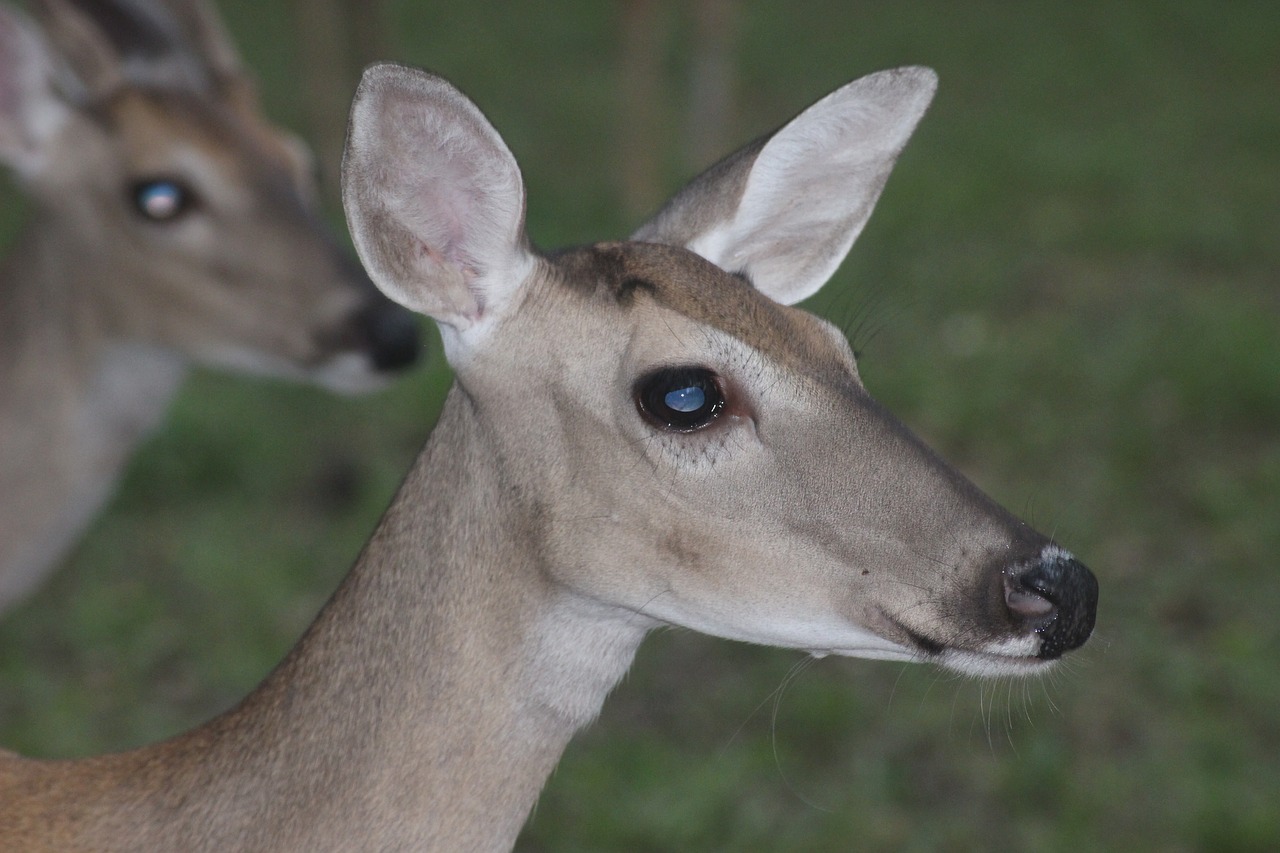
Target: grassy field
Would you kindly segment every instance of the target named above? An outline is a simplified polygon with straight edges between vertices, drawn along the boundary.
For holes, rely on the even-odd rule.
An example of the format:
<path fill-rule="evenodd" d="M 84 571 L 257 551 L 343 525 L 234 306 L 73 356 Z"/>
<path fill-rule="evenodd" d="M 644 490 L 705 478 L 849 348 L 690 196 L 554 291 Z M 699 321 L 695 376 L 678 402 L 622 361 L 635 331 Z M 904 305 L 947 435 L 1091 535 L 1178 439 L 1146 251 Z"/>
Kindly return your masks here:
<path fill-rule="evenodd" d="M 1089 645 L 1044 682 L 977 683 L 916 666 L 821 660 L 668 632 L 652 637 L 597 724 L 572 744 L 519 844 L 526 851 L 1146 850 L 1274 850 L 1280 840 L 1280 222 L 1280 6 L 1259 2 L 942 2 L 743 4 L 734 41 L 735 99 L 726 149 L 772 127 L 837 85 L 876 68 L 919 63 L 938 69 L 942 88 L 852 255 L 815 309 L 851 327 L 870 389 L 992 494 L 1081 554 L 1103 585 L 1097 633 Z M 227 707 L 258 681 L 296 638 L 350 564 L 429 429 L 449 376 L 434 342 L 429 368 L 374 398 L 340 401 L 310 389 L 197 373 L 162 430 L 138 457 L 122 490 L 51 585 L 0 624 L 0 743 L 32 754 L 60 756 L 123 748 L 172 734 Z M 448 75 L 484 108 L 520 159 L 529 187 L 530 233 L 548 247 L 628 233 L 618 176 L 626 102 L 619 94 L 620 28 L 614 3 L 549 0 L 516 17 L 496 1 L 450 4 L 391 2 L 394 57 Z M 226 0 L 221 5 L 275 117 L 306 131 L 295 86 L 300 73 L 285 6 Z M 660 101 L 654 113 L 663 194 L 687 178 L 684 109 L 695 39 L 680 3 L 664 6 Z M 20 201 L 5 193 L 6 221 Z"/>

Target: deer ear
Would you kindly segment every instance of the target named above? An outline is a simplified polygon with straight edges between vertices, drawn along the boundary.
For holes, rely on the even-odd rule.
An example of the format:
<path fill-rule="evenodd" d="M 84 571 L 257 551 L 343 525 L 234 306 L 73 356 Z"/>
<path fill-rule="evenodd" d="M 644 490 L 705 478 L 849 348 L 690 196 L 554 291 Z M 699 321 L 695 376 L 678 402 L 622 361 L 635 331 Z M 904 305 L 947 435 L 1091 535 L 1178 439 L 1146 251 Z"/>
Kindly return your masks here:
<path fill-rule="evenodd" d="M 194 54 L 200 58 L 208 73 L 223 85 L 240 85 L 246 76 L 238 51 L 212 3 L 202 0 L 185 0 L 181 2 L 170 1 L 166 5 L 167 11 L 172 15 L 191 46 Z"/>
<path fill-rule="evenodd" d="M 101 100 L 116 92 L 125 82 L 125 71 L 122 55 L 92 13 L 116 13 L 113 21 L 118 26 L 126 22 L 119 14 L 123 10 L 115 5 L 83 0 L 34 0 L 33 11 L 59 63 L 59 86 L 77 103 Z"/>
<path fill-rule="evenodd" d="M 357 251 L 372 279 L 390 298 L 460 332 L 479 327 L 500 314 L 531 269 L 534 260 L 524 238 L 525 191 L 514 156 L 476 106 L 446 81 L 420 71 L 388 63 L 367 68 L 353 102 L 342 169 L 343 204 Z"/>
<path fill-rule="evenodd" d="M 936 75 L 928 68 L 909 67 L 868 75 L 829 94 L 773 134 L 728 157 L 686 186 L 649 222 L 636 231 L 632 239 L 684 246 L 727 270 L 747 275 L 761 292 L 788 305 L 814 294 L 835 272 L 868 219 L 897 158 L 931 100 L 936 87 Z"/>
<path fill-rule="evenodd" d="M 25 177 L 41 172 L 51 139 L 59 133 L 70 118 L 71 110 L 54 88 L 55 68 L 54 59 L 38 29 L 20 13 L 4 4 L 0 9 L 0 160 Z"/>

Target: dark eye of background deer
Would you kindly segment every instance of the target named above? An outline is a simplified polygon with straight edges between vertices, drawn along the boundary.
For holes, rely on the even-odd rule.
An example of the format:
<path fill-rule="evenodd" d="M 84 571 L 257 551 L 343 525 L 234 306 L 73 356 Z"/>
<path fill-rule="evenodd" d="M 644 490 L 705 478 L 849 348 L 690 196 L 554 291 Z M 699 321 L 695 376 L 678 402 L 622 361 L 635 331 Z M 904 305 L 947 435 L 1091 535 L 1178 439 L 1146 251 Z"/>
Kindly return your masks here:
<path fill-rule="evenodd" d="M 171 221 L 185 213 L 192 205 L 194 197 L 190 190 L 180 182 L 170 179 L 152 179 L 138 182 L 133 186 L 131 195 L 133 204 L 137 212 L 146 219 L 157 222 Z"/>
<path fill-rule="evenodd" d="M 724 408 L 726 401 L 720 381 L 713 371 L 699 367 L 677 367 L 659 369 L 643 377 L 636 383 L 634 395 L 638 411 L 653 425 L 663 429 L 682 432 L 692 432 L 703 428 L 715 421 Z"/>

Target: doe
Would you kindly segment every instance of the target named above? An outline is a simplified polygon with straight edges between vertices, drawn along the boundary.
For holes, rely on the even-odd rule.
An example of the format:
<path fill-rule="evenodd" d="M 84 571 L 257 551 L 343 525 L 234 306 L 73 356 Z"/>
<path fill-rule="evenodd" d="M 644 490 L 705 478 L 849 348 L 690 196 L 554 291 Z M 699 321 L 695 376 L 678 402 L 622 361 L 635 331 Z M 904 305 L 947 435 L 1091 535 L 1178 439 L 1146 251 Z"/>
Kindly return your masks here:
<path fill-rule="evenodd" d="M 733 155 L 692 182 L 631 238 L 540 255 L 524 234 L 525 192 L 515 158 L 479 110 L 446 81 L 408 68 L 382 64 L 366 71 L 353 107 L 344 166 L 344 202 L 360 256 L 388 296 L 437 320 L 456 376 L 437 427 L 353 570 L 286 660 L 240 706 L 182 737 L 126 753 L 60 763 L 0 757 L 0 842 L 19 850 L 507 850 L 573 733 L 593 720 L 649 630 L 665 624 L 812 653 L 930 662 L 976 675 L 1038 674 L 1090 637 L 1098 587 L 1090 572 L 1065 550 L 1009 514 L 936 456 L 867 395 L 845 338 L 832 325 L 789 305 L 816 291 L 834 271 L 867 219 L 896 158 L 933 95 L 936 76 L 922 67 L 876 73 L 836 90 L 774 134 Z"/>
<path fill-rule="evenodd" d="M 344 392 L 375 387 L 415 359 L 419 347 L 416 319 L 382 296 L 319 220 L 309 154 L 300 141 L 263 118 L 250 81 L 211 6 L 197 0 L 38 0 L 38 27 L 10 6 L 0 6 L 0 161 L 12 169 L 32 204 L 32 214 L 0 268 L 0 612 L 34 588 L 54 567 L 106 500 L 137 446 L 161 419 L 190 362 L 307 380 Z"/>

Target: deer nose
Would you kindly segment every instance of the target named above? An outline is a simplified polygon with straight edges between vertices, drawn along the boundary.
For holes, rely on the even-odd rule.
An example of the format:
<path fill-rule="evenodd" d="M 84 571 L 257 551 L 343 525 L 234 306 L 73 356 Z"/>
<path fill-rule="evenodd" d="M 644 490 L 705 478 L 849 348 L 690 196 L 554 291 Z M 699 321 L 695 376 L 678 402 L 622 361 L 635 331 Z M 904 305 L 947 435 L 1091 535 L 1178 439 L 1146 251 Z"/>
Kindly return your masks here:
<path fill-rule="evenodd" d="M 1040 635 L 1041 641 L 1038 657 L 1047 660 L 1056 659 L 1066 652 L 1081 646 L 1090 636 L 1094 628 L 1099 585 L 1092 572 L 1071 555 L 1051 545 L 1043 551 L 1038 559 L 1016 572 L 1005 574 L 1004 585 L 1006 605 L 1013 619 L 1025 628 Z"/>
<path fill-rule="evenodd" d="M 362 311 L 361 323 L 368 341 L 370 357 L 376 370 L 380 372 L 394 372 L 410 366 L 417 360 L 420 348 L 420 334 L 418 324 L 414 314 L 385 298 L 380 298 Z"/>

